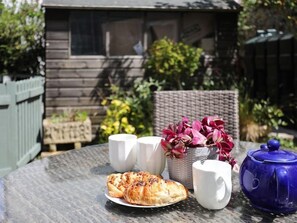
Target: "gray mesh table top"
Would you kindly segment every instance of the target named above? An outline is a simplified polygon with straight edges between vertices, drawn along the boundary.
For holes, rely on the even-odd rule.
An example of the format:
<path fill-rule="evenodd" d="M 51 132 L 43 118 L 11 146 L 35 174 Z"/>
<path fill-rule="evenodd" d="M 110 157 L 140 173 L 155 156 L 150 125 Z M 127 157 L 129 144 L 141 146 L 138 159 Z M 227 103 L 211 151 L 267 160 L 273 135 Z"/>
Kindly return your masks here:
<path fill-rule="evenodd" d="M 228 205 L 224 209 L 217 211 L 210 211 L 203 208 L 199 205 L 191 190 L 189 198 L 176 204 L 165 207 L 155 208 L 137 208 L 122 206 L 113 202 L 108 200 L 105 196 L 106 188 L 106 175 L 113 173 L 113 169 L 109 164 L 107 143 L 102 145 L 89 146 L 78 150 L 69 151 L 61 155 L 50 157 L 35 161 L 15 171 L 0 179 L 0 222 L 32 223 L 37 222 L 60 222 L 64 223 L 71 222 L 80 222 L 84 223 L 93 222 L 146 222 L 186 222 L 262 222 L 297 222 L 297 214 L 285 215 L 275 215 L 263 212 L 253 208 L 240 190 L 238 174 L 233 173 L 233 188 L 231 200 Z M 258 145 L 256 145 L 244 142 L 240 142 L 240 148 L 237 149 L 236 156 L 240 164 L 246 154 L 246 148 L 258 148 Z M 169 177 L 166 169 L 163 174 L 164 179 Z"/>

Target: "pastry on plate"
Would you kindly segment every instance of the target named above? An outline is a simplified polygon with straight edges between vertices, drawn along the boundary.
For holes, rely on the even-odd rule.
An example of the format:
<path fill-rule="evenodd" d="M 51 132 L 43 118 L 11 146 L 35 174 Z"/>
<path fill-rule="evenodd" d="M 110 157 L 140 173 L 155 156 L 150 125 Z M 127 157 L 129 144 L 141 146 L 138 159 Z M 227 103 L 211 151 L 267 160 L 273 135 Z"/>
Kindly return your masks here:
<path fill-rule="evenodd" d="M 153 175 L 147 172 L 126 172 L 122 174 L 121 173 L 111 174 L 107 177 L 107 184 L 108 192 L 111 197 L 122 198 L 123 198 L 124 193 L 125 189 L 135 181 L 147 181 L 148 179 L 155 178 L 161 178 L 161 176 L 159 176 Z"/>
<path fill-rule="evenodd" d="M 127 187 L 124 193 L 124 198 L 128 203 L 147 206 L 152 206 L 150 205 L 158 206 L 166 204 L 176 203 L 176 202 L 187 199 L 188 195 L 188 190 L 181 184 L 177 182 L 168 180 L 164 180 L 159 178 L 150 178 L 145 181 L 136 181 Z"/>

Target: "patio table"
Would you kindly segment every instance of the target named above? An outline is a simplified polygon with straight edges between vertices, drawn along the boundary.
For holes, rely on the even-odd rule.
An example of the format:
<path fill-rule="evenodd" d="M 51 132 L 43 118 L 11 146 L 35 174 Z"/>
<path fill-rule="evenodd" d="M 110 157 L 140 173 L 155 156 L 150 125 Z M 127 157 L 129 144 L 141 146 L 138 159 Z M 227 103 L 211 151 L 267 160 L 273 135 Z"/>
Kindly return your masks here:
<path fill-rule="evenodd" d="M 106 188 L 106 176 L 114 172 L 109 163 L 108 154 L 108 144 L 102 144 L 84 147 L 79 150 L 72 150 L 59 155 L 37 160 L 11 173 L 0 179 L 0 222 L 13 222 L 28 223 L 40 222 L 44 223 L 49 222 L 61 222 L 65 223 L 70 222 L 128 222 L 146 222 L 223 222 L 297 222 L 297 214 L 285 215 L 276 215 L 264 212 L 253 208 L 250 204 L 248 200 L 241 191 L 239 185 L 238 174 L 233 173 L 233 189 L 231 199 L 229 203 L 224 209 L 216 211 L 207 210 L 200 206 L 193 195 L 193 191 L 190 191 L 188 199 L 169 206 L 156 208 L 137 208 L 122 206 L 113 202 L 108 200 L 105 196 Z M 244 142 L 240 142 L 235 155 L 240 164 L 246 155 L 247 149 L 252 148 L 258 148 L 258 144 Z M 163 178 L 168 178 L 168 173 L 166 169 L 163 174 Z"/>

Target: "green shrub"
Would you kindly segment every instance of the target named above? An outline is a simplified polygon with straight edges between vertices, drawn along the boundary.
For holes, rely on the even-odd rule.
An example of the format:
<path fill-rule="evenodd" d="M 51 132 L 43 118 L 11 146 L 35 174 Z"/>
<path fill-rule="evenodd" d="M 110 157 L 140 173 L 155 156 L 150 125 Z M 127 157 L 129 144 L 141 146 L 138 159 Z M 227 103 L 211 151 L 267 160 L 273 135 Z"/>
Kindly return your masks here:
<path fill-rule="evenodd" d="M 226 73 L 222 73 L 221 71 L 217 72 L 213 72 L 212 74 L 204 74 L 204 76 L 202 84 L 200 88 L 203 90 L 229 90 L 235 88 L 237 89 L 239 84 L 236 79 L 236 76 L 235 72 Z"/>
<path fill-rule="evenodd" d="M 191 79 L 195 74 L 199 67 L 199 60 L 203 49 L 193 47 L 185 44 L 181 42 L 176 43 L 169 39 L 165 37 L 165 38 L 155 41 L 149 50 L 149 56 L 148 60 L 146 64 L 146 68 L 150 75 L 154 78 L 158 80 L 165 80 L 171 89 L 181 89 L 192 88 L 193 82 L 191 82 Z"/>
<path fill-rule="evenodd" d="M 102 105 L 106 107 L 106 115 L 100 126 L 99 141 L 100 143 L 108 141 L 108 136 L 112 134 L 125 133 L 135 134 L 139 136 L 152 135 L 152 120 L 153 108 L 152 95 L 154 90 L 158 90 L 162 89 L 163 82 L 156 81 L 150 78 L 149 80 L 143 81 L 135 81 L 134 86 L 129 91 L 125 91 L 114 85 L 111 86 L 111 95 L 107 98 L 102 101 Z"/>
<path fill-rule="evenodd" d="M 270 104 L 269 101 L 263 100 L 258 101 L 246 98 L 240 100 L 240 107 L 239 111 L 240 121 L 240 134 L 241 140 L 254 141 L 258 141 L 265 138 L 266 139 L 269 132 L 274 128 L 278 128 L 287 124 L 284 120 L 284 115 L 281 109 L 275 106 Z"/>
<path fill-rule="evenodd" d="M 255 117 L 255 121 L 260 124 L 262 125 L 266 125 L 270 127 L 277 128 L 280 126 L 284 126 L 287 124 L 284 120 L 283 122 L 284 114 L 281 109 L 274 105 L 272 105 L 268 102 L 270 101 L 262 100 L 259 102 L 254 104 L 252 111 L 253 116 Z"/>

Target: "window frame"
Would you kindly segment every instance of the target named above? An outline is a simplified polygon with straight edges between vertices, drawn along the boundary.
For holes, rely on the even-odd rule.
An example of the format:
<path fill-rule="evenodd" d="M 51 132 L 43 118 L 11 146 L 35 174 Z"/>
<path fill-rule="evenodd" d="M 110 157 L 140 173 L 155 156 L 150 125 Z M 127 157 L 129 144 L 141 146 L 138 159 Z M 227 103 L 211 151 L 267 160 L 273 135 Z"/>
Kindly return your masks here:
<path fill-rule="evenodd" d="M 94 14 L 95 11 L 96 13 L 96 10 L 71 10 L 68 17 L 68 50 L 69 48 L 68 54 L 70 59 L 77 59 L 84 58 L 89 59 L 106 58 L 106 55 L 73 55 L 71 51 L 72 51 L 72 46 L 71 48 L 72 40 L 72 34 L 71 30 L 72 20 L 72 15 L 70 15 L 74 12 L 86 12 Z M 95 15 L 91 16 L 94 17 L 94 16 Z"/>
<path fill-rule="evenodd" d="M 69 51 L 69 58 L 72 59 L 107 59 L 105 58 L 115 59 L 124 58 L 122 59 L 129 58 L 134 58 L 136 59 L 145 58 L 145 55 L 110 55 L 110 47 L 109 49 L 110 41 L 110 33 L 108 29 L 106 31 L 104 35 L 105 35 L 105 44 L 104 42 L 105 48 L 105 55 L 72 55 L 71 48 L 72 39 L 71 32 L 71 26 L 72 20 L 71 11 L 69 15 L 68 21 L 69 23 L 68 27 L 69 37 L 69 41 L 68 45 Z M 145 26 L 145 22 L 146 12 L 141 12 L 141 18 L 143 21 L 143 25 L 141 30 L 142 34 L 142 38 L 144 50 L 145 52 L 147 49 L 147 45 L 145 41 L 145 31 L 146 33 Z M 111 12 L 107 12 L 107 20 L 109 23 L 111 17 L 113 13 L 118 11 L 109 11 Z M 76 10 L 79 11 L 88 11 L 86 10 Z M 90 12 L 94 14 L 94 11 Z"/>
<path fill-rule="evenodd" d="M 71 18 L 71 14 L 72 10 L 69 15 L 69 20 L 68 18 L 69 26 L 69 58 L 72 59 L 104 59 L 108 58 L 113 59 L 119 59 L 123 58 L 124 59 L 129 58 L 142 59 L 147 57 L 147 55 L 146 54 L 142 55 L 110 55 L 110 47 L 109 49 L 110 41 L 110 33 L 108 29 L 106 31 L 104 35 L 105 35 L 105 42 L 102 44 L 105 45 L 105 55 L 72 55 L 71 48 Z M 137 12 L 142 14 L 140 18 L 143 20 L 143 24 L 141 32 L 142 32 L 142 37 L 143 47 L 145 52 L 147 51 L 149 46 L 147 45 L 149 44 L 148 39 L 148 31 L 147 26 L 149 21 L 148 16 L 149 13 L 165 13 L 160 11 L 154 12 L 148 11 L 145 11 L 141 12 Z M 173 16 L 177 19 L 177 24 L 176 35 L 179 42 L 181 39 L 181 32 L 183 29 L 184 24 L 183 23 L 184 13 L 186 12 L 182 12 L 178 11 L 180 12 L 171 12 L 177 16 Z M 107 14 L 107 22 L 109 23 L 110 19 L 112 16 L 112 14 L 120 11 L 108 11 Z M 216 23 L 214 23 L 214 27 L 215 37 L 214 36 L 215 39 L 217 35 L 216 30 Z M 79 11 L 85 11 L 87 12 L 89 10 L 76 10 Z M 211 13 L 206 13 L 209 14 L 213 14 L 214 17 L 216 15 L 212 13 Z M 96 12 L 96 10 L 95 9 L 92 13 Z M 202 13 L 200 11 L 200 13 L 196 12 L 198 14 Z M 100 12 L 100 10 L 97 11 Z"/>

